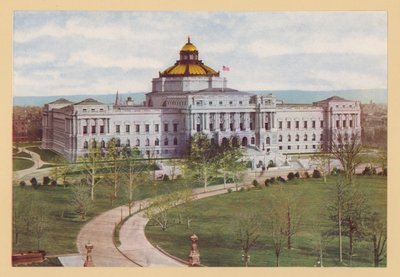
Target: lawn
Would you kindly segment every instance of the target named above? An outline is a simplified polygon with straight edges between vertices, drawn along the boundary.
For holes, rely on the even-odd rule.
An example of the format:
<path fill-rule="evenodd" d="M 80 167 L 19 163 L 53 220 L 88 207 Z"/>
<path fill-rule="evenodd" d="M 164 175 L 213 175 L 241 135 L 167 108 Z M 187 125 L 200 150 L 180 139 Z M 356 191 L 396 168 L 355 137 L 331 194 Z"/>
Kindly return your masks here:
<path fill-rule="evenodd" d="M 118 197 L 111 207 L 111 198 L 110 196 L 113 192 L 113 186 L 104 184 L 99 184 L 95 190 L 95 201 L 85 221 L 80 220 L 80 218 L 74 211 L 71 205 L 72 195 L 72 185 L 66 186 L 59 185 L 55 187 L 49 186 L 41 186 L 36 190 L 29 186 L 23 187 L 17 186 L 13 186 L 14 195 L 13 206 L 15 211 L 24 206 L 27 199 L 32 199 L 33 206 L 36 206 L 47 211 L 45 228 L 43 238 L 40 243 L 40 248 L 46 250 L 49 255 L 65 254 L 77 252 L 76 243 L 76 239 L 79 232 L 83 225 L 95 216 L 112 208 L 125 204 L 123 197 L 123 190 L 121 189 Z M 135 190 L 134 196 L 135 200 L 151 197 L 155 195 L 167 193 L 181 187 L 176 182 L 164 181 L 160 181 L 155 183 L 139 185 Z M 37 249 L 37 242 L 34 231 L 30 228 L 29 232 L 23 222 L 18 222 L 20 231 L 18 244 L 15 240 L 15 227 L 13 234 L 13 251 L 17 251 Z M 83 177 L 78 175 L 74 177 L 69 177 L 68 180 L 71 183 Z"/>
<path fill-rule="evenodd" d="M 29 154 L 25 152 L 20 152 L 18 153 L 13 155 L 13 157 L 20 158 L 31 158 L 33 157 Z"/>
<path fill-rule="evenodd" d="M 60 156 L 60 155 L 53 151 L 45 149 L 42 149 L 36 146 L 32 147 L 28 147 L 27 150 L 34 152 L 40 155 L 42 161 L 43 160 L 45 162 L 53 162 L 55 158 Z"/>
<path fill-rule="evenodd" d="M 34 162 L 30 160 L 25 159 L 13 158 L 13 171 L 15 171 L 27 169 L 33 166 L 34 164 Z"/>
<path fill-rule="evenodd" d="M 146 236 L 153 244 L 157 244 L 172 254 L 186 260 L 190 249 L 189 237 L 194 232 L 199 238 L 199 247 L 202 264 L 209 266 L 242 266 L 240 246 L 234 236 L 234 223 L 237 215 L 246 210 L 258 213 L 263 224 L 263 230 L 256 244 L 250 251 L 250 266 L 275 266 L 275 256 L 272 244 L 272 240 L 268 233 L 268 228 L 266 224 L 266 209 L 274 192 L 279 189 L 279 185 L 273 185 L 267 188 L 240 192 L 234 192 L 193 202 L 189 208 L 192 212 L 193 216 L 190 230 L 186 229 L 185 224 L 177 224 L 177 211 L 173 210 L 170 215 L 171 221 L 170 227 L 164 232 L 151 221 L 146 227 Z M 317 232 L 314 226 L 316 222 L 325 227 L 329 227 L 333 224 L 328 217 L 327 204 L 331 199 L 334 192 L 336 177 L 330 177 L 327 184 L 323 183 L 322 179 L 307 179 L 297 180 L 286 183 L 286 189 L 302 197 L 303 217 L 298 232 L 293 236 L 293 250 L 288 250 L 284 247 L 280 260 L 280 266 L 300 266 L 311 267 L 315 265 L 318 256 L 315 245 Z M 387 181 L 386 177 L 374 176 L 367 177 L 359 176 L 355 180 L 361 187 L 366 196 L 373 211 L 379 211 L 383 219 L 386 223 Z M 352 266 L 373 266 L 373 259 L 371 251 L 371 243 L 358 240 L 355 244 L 355 255 L 352 261 Z M 339 266 L 337 257 L 338 247 L 337 238 L 333 238 L 328 241 L 323 262 L 325 266 Z M 344 254 L 344 265 L 351 264 L 347 254 L 348 240 L 345 236 L 343 244 Z"/>

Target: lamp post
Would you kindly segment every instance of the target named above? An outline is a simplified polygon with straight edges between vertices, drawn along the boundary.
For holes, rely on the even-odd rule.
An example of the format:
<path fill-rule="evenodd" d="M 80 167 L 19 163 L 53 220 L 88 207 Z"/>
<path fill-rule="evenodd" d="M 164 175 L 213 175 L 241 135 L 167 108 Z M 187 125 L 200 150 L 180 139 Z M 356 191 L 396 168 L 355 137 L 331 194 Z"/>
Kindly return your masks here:
<path fill-rule="evenodd" d="M 192 244 L 191 245 L 191 250 L 188 257 L 188 265 L 191 267 L 200 266 L 200 256 L 197 245 L 198 239 L 198 238 L 194 233 L 190 238 Z"/>
<path fill-rule="evenodd" d="M 90 240 L 85 246 L 85 247 L 87 251 L 86 259 L 84 265 L 84 267 L 95 267 L 95 265 L 92 258 L 92 251 L 94 247 L 93 246 L 90 242 Z"/>

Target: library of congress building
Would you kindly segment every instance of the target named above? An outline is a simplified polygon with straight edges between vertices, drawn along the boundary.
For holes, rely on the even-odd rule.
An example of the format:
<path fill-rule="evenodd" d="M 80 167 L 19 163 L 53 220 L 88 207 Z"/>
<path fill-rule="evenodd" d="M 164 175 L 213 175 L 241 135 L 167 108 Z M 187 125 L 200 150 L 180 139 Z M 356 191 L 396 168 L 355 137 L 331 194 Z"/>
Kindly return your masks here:
<path fill-rule="evenodd" d="M 43 138 L 42 147 L 56 151 L 72 161 L 86 153 L 90 147 L 99 147 L 105 151 L 106 143 L 112 138 L 117 139 L 117 146 L 126 146 L 137 147 L 145 157 L 181 157 L 187 149 L 187 144 L 191 136 L 198 132 L 206 134 L 212 143 L 224 144 L 230 141 L 235 145 L 246 148 L 247 152 L 265 156 L 269 160 L 274 160 L 279 155 L 289 153 L 307 153 L 317 151 L 322 147 L 328 147 L 332 137 L 340 133 L 345 136 L 361 132 L 360 119 L 360 102 L 347 100 L 336 96 L 310 104 L 285 104 L 270 94 L 258 95 L 230 88 L 226 79 L 199 59 L 199 50 L 189 41 L 181 48 L 179 60 L 173 65 L 159 73 L 159 77 L 152 79 L 152 91 L 146 94 L 146 99 L 143 103 L 137 104 L 129 97 L 123 101 L 117 95 L 114 104 L 106 104 L 90 98 L 77 103 L 62 99 L 46 104 L 43 111 Z"/>

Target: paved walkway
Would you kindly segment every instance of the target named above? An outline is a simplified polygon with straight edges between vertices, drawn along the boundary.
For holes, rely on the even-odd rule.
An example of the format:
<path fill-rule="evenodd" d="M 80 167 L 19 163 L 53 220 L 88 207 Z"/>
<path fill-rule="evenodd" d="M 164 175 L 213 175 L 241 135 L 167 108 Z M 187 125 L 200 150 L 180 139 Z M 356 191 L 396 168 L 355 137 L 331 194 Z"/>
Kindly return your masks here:
<path fill-rule="evenodd" d="M 39 181 L 41 180 L 43 176 L 47 176 L 48 174 L 51 170 L 51 168 L 38 169 L 42 166 L 47 163 L 43 162 L 40 158 L 40 155 L 32 151 L 27 150 L 25 147 L 20 147 L 18 152 L 25 152 L 31 155 L 33 157 L 28 159 L 34 162 L 33 166 L 27 169 L 16 171 L 14 173 L 14 179 L 19 182 L 23 180 L 27 182 L 27 184 L 30 184 L 29 181 L 32 177 L 34 177 Z"/>
<path fill-rule="evenodd" d="M 140 212 L 134 215 L 125 222 L 120 230 L 119 238 L 121 243 L 118 249 L 114 246 L 113 239 L 115 225 L 121 220 L 121 207 L 117 207 L 98 216 L 87 223 L 81 230 L 78 236 L 77 243 L 79 252 L 82 256 L 86 255 L 85 244 L 89 241 L 94 245 L 93 254 L 93 260 L 97 266 L 112 267 L 130 267 L 134 266 L 157 267 L 172 267 L 187 266 L 169 257 L 158 250 L 148 241 L 143 230 L 149 220 L 144 216 L 144 212 Z M 195 189 L 194 192 L 196 194 L 195 199 L 199 199 L 216 195 L 221 194 L 226 192 L 222 185 L 208 187 L 210 191 L 203 193 L 203 188 Z M 145 207 L 146 199 L 135 203 L 132 212 L 138 211 L 139 207 Z M 122 207 L 122 216 L 125 217 L 129 214 L 127 207 Z M 235 187 L 235 184 L 228 184 L 227 188 Z"/>

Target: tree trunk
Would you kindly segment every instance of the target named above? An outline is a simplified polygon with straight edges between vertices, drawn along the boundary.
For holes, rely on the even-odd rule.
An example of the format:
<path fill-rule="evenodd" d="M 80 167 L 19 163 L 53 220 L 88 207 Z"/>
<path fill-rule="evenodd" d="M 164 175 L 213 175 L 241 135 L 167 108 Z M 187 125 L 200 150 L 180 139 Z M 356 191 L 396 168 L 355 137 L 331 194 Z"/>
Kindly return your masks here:
<path fill-rule="evenodd" d="M 323 254 L 322 247 L 320 247 L 320 267 L 323 267 Z"/>
<path fill-rule="evenodd" d="M 190 223 L 191 221 L 188 217 L 187 219 L 187 229 L 190 229 Z"/>
<path fill-rule="evenodd" d="M 204 184 L 204 192 L 206 192 L 207 186 L 207 178 L 206 169 L 204 169 L 203 173 L 204 175 L 203 176 L 204 180 L 203 178 Z"/>
<path fill-rule="evenodd" d="M 248 251 L 244 251 L 244 257 L 243 255 L 244 262 L 244 266 L 247 267 L 248 267 L 249 258 L 248 255 Z"/>
<path fill-rule="evenodd" d="M 279 267 L 279 254 L 276 254 L 276 267 Z"/>
<path fill-rule="evenodd" d="M 227 180 L 226 176 L 226 172 L 224 172 L 223 177 L 224 185 L 224 189 L 226 189 L 226 178 Z"/>
<path fill-rule="evenodd" d="M 374 261 L 374 265 L 375 267 L 379 267 L 379 259 L 378 254 L 377 243 L 377 239 L 375 235 L 374 234 L 372 241 L 373 239 L 373 247 Z"/>
<path fill-rule="evenodd" d="M 288 207 L 287 210 L 287 246 L 288 250 L 291 250 L 292 249 L 291 244 L 291 235 L 292 237 L 291 228 L 291 220 L 290 207 Z"/>
<path fill-rule="evenodd" d="M 338 225 L 339 241 L 339 260 L 340 262 L 344 261 L 342 259 L 342 233 L 341 212 L 341 208 L 339 203 L 338 212 Z"/>

